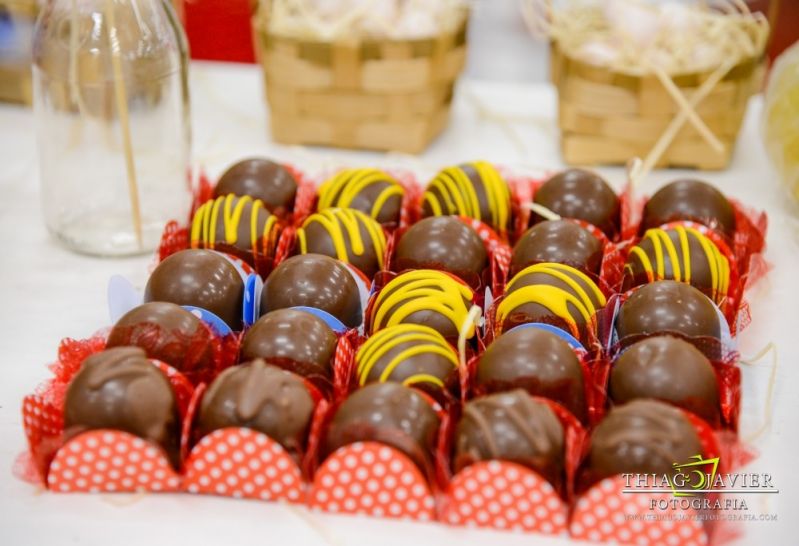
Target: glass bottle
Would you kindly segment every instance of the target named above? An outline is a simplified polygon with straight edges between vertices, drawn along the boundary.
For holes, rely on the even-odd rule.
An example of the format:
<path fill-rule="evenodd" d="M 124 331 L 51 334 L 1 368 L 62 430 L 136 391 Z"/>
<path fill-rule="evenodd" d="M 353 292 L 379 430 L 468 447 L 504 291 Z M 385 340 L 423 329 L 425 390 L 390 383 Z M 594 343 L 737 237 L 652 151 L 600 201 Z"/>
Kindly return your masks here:
<path fill-rule="evenodd" d="M 33 93 L 41 179 L 40 191 L 46 223 L 50 232 L 69 247 L 83 253 L 108 256 L 135 254 L 151 251 L 157 246 L 165 223 L 170 219 L 185 220 L 188 215 L 191 199 L 189 176 L 190 128 L 187 73 L 188 63 L 186 39 L 169 0 L 49 0 L 39 17 L 34 36 L 33 69 Z"/>

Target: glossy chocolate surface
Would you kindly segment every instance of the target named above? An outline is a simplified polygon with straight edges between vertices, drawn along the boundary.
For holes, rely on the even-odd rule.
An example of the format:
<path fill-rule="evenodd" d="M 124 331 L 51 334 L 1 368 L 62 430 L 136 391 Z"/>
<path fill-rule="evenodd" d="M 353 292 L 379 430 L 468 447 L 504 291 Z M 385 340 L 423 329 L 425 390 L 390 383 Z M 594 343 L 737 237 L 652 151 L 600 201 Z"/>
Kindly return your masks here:
<path fill-rule="evenodd" d="M 109 429 L 124 431 L 154 443 L 163 449 L 173 466 L 178 467 L 180 463 L 180 418 L 176 397 L 167 376 L 148 360 L 144 351 L 137 347 L 116 347 L 90 356 L 82 363 L 80 371 L 73 377 L 67 389 L 64 408 L 65 437 L 70 438 L 88 430 Z"/>
<path fill-rule="evenodd" d="M 610 377 L 609 391 L 610 399 L 617 404 L 623 404 L 634 399 L 643 398 L 653 398 L 672 403 L 696 414 L 712 424 L 717 423 L 719 416 L 719 394 L 717 378 L 710 362 L 695 346 L 681 339 L 669 336 L 657 336 L 645 339 L 632 345 L 623 352 L 613 365 Z"/>
<path fill-rule="evenodd" d="M 514 275 L 526 267 L 535 263 L 550 262 L 566 264 L 586 272 L 598 275 L 603 255 L 603 243 L 589 231 L 576 223 L 566 220 L 541 221 L 525 232 L 513 248 L 511 264 L 511 275 Z"/>
<path fill-rule="evenodd" d="M 368 215 L 381 224 L 398 224 L 404 191 L 401 185 L 388 174 L 374 169 L 362 168 L 360 169 L 350 169 L 340 172 L 321 186 L 319 192 L 319 208 L 340 207 L 358 210 Z"/>
<path fill-rule="evenodd" d="M 351 274 L 341 262 L 327 256 L 312 254 L 306 254 L 289 258 L 282 262 L 267 278 L 262 294 L 261 305 L 262 315 L 274 310 L 300 306 L 314 307 L 326 311 L 351 328 L 359 326 L 362 320 L 361 302 L 358 288 Z"/>
<path fill-rule="evenodd" d="M 504 460 L 523 465 L 534 470 L 557 487 L 563 481 L 565 433 L 562 424 L 547 403 L 534 399 L 524 390 L 518 389 L 512 391 L 494 394 L 473 399 L 464 406 L 463 414 L 456 430 L 454 466 L 455 473 L 473 463 L 485 460 Z"/>
<path fill-rule="evenodd" d="M 251 158 L 239 162 L 231 166 L 220 178 L 214 190 L 214 197 L 226 195 L 231 193 L 237 195 L 248 195 L 262 201 L 270 211 L 279 214 L 292 211 L 298 184 L 294 177 L 286 168 L 279 164 L 263 158 Z"/>
<path fill-rule="evenodd" d="M 228 195 L 206 203 L 199 208 L 192 221 L 192 248 L 218 249 L 222 251 L 232 252 L 239 251 L 245 256 L 252 252 L 268 255 L 276 237 L 276 218 L 259 202 L 247 197 Z M 231 251 L 230 247 L 236 250 Z"/>
<path fill-rule="evenodd" d="M 144 301 L 149 302 L 157 301 L 199 307 L 214 313 L 234 330 L 240 330 L 242 326 L 242 314 L 244 283 L 238 271 L 233 264 L 220 254 L 208 250 L 190 249 L 178 252 L 168 257 L 157 266 L 151 275 L 145 288 Z"/>
<path fill-rule="evenodd" d="M 652 196 L 645 205 L 641 227 L 644 230 L 659 226 L 673 221 L 688 220 L 706 225 L 722 233 L 728 237 L 732 237 L 735 229 L 735 214 L 732 205 L 722 193 L 710 184 L 698 180 L 688 179 L 675 181 L 663 187 Z"/>

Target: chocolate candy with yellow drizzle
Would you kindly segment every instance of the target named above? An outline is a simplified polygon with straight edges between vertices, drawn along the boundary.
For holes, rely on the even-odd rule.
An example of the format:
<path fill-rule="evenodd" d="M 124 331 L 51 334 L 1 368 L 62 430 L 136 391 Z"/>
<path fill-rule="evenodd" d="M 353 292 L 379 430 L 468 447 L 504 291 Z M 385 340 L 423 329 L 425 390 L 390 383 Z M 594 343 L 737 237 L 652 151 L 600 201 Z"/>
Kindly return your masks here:
<path fill-rule="evenodd" d="M 463 415 L 456 429 L 454 467 L 455 473 L 473 463 L 486 460 L 504 460 L 523 465 L 535 471 L 557 487 L 563 482 L 565 434 L 562 425 L 552 409 L 544 402 L 534 399 L 524 390 L 518 389 L 473 399 L 464 406 Z"/>
<path fill-rule="evenodd" d="M 458 215 L 480 220 L 500 232 L 506 231 L 509 227 L 511 214 L 510 193 L 508 186 L 496 169 L 489 162 L 477 161 L 443 169 L 429 184 L 423 196 L 422 208 L 424 216 Z"/>
<path fill-rule="evenodd" d="M 371 279 L 382 268 L 386 242 L 385 235 L 380 224 L 359 210 L 331 208 L 314 214 L 308 217 L 297 231 L 296 254 L 319 254 L 328 256 L 353 265 Z"/>
<path fill-rule="evenodd" d="M 526 268 L 512 278 L 506 287 L 505 295 L 497 308 L 496 320 L 503 332 L 521 324 L 536 322 L 548 323 L 563 329 L 584 343 L 589 343 L 596 333 L 597 323 L 596 313 L 606 305 L 606 298 L 596 285 L 585 273 L 564 264 L 550 263 L 540 263 Z"/>
<path fill-rule="evenodd" d="M 374 333 L 382 329 L 400 324 L 421 324 L 432 328 L 448 339 L 457 339 L 462 325 L 466 320 L 473 296 L 472 290 L 466 285 L 448 274 L 433 270 L 415 270 L 401 274 L 388 283 L 376 296 L 371 312 L 370 331 Z M 467 331 L 467 338 L 472 338 L 476 331 L 472 324 Z"/>
<path fill-rule="evenodd" d="M 191 248 L 200 248 L 225 250 L 223 244 L 246 253 L 265 255 L 270 254 L 278 234 L 277 218 L 268 211 L 260 200 L 245 196 L 237 196 L 229 194 L 207 202 L 198 209 L 193 218 L 191 232 Z"/>
<path fill-rule="evenodd" d="M 379 331 L 370 337 L 358 351 L 356 355 L 358 385 L 362 386 L 368 383 L 392 381 L 434 392 L 444 389 L 456 390 L 458 382 L 458 355 L 439 332 L 429 327 L 415 324 L 400 324 Z"/>
<path fill-rule="evenodd" d="M 360 168 L 343 170 L 322 184 L 319 189 L 319 198 L 317 208 L 320 211 L 330 208 L 348 208 L 358 210 L 368 215 L 381 224 L 395 224 L 399 222 L 400 212 L 405 190 L 392 176 L 380 170 L 371 168 Z"/>
<path fill-rule="evenodd" d="M 639 285 L 660 280 L 672 280 L 689 284 L 701 290 L 717 303 L 723 302 L 728 293 L 730 278 L 730 267 L 727 259 L 713 242 L 698 230 L 690 227 L 677 226 L 669 229 L 654 228 L 647 230 L 642 240 L 631 250 L 624 267 L 624 275 L 623 291 Z"/>

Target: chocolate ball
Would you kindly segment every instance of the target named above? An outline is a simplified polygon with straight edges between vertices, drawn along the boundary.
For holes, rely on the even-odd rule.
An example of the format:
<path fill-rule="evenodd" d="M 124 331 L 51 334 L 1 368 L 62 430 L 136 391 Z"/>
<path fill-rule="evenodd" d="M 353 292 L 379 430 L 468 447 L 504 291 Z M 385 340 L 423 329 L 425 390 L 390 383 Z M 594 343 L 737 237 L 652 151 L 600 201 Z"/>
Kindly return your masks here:
<path fill-rule="evenodd" d="M 151 275 L 145 287 L 144 302 L 158 301 L 202 308 L 216 315 L 234 330 L 240 330 L 242 326 L 242 312 L 244 292 L 244 283 L 236 267 L 225 257 L 215 252 L 207 250 L 191 249 L 178 252 L 168 257 L 157 266 Z"/>
<path fill-rule="evenodd" d="M 310 307 L 323 310 L 339 320 L 350 329 L 360 325 L 362 321 L 362 313 L 359 289 L 351 273 L 344 264 L 330 257 L 316 254 L 307 254 L 288 258 L 277 266 L 267 278 L 262 294 L 261 303 L 261 315 L 273 310 L 301 306 Z"/>
<path fill-rule="evenodd" d="M 547 208 L 561 217 L 579 219 L 591 223 L 612 239 L 619 232 L 620 220 L 620 207 L 619 198 L 605 180 L 596 173 L 581 169 L 567 169 L 553 176 L 535 192 L 533 201 Z M 533 222 L 541 220 L 539 216 L 533 215 Z"/>
<path fill-rule="evenodd" d="M 434 270 L 415 270 L 403 273 L 392 280 L 376 295 L 372 308 L 369 332 L 374 333 L 384 328 L 401 324 L 418 324 L 430 327 L 449 339 L 458 339 L 462 324 L 466 321 L 474 293 L 469 287 L 446 273 Z M 473 338 L 475 328 L 471 326 L 466 337 Z"/>
<path fill-rule="evenodd" d="M 507 184 L 492 164 L 484 161 L 477 161 L 443 169 L 429 184 L 422 199 L 422 212 L 424 216 L 460 215 L 480 220 L 498 231 L 503 232 L 508 229 L 511 218 L 510 192 Z"/>
<path fill-rule="evenodd" d="M 488 264 L 485 245 L 475 230 L 455 217 L 448 216 L 426 218 L 413 225 L 400 237 L 396 250 L 396 269 L 401 271 L 407 269 L 437 269 L 449 272 L 461 278 L 481 278 L 481 274 Z"/>
<path fill-rule="evenodd" d="M 606 305 L 605 297 L 596 285 L 587 275 L 572 267 L 563 264 L 551 263 L 541 263 L 526 268 L 511 279 L 506 288 L 505 294 L 497 308 L 496 319 L 503 332 L 507 331 L 518 325 L 534 322 L 548 323 L 566 331 L 584 343 L 591 342 L 597 331 L 596 313 Z"/>
<path fill-rule="evenodd" d="M 382 329 L 373 335 L 361 346 L 356 355 L 356 375 L 360 386 L 368 383 L 392 381 L 419 388 L 435 393 L 445 390 L 458 391 L 458 355 L 441 334 L 429 327 L 415 324 L 402 324 Z"/>
<path fill-rule="evenodd" d="M 669 336 L 658 336 L 645 339 L 632 345 L 622 353 L 613 366 L 610 377 L 610 398 L 614 403 L 623 404 L 631 400 L 641 398 L 653 398 L 672 403 L 696 414 L 710 423 L 717 423 L 719 416 L 719 395 L 717 378 L 710 362 L 695 346 L 681 339 Z"/>
<path fill-rule="evenodd" d="M 298 376 L 274 366 L 267 365 L 262 359 L 256 360 L 229 368 L 220 374 L 211 384 L 202 399 L 196 425 L 198 437 L 204 436 L 216 430 L 231 427 L 249 428 L 265 434 L 283 446 L 290 455 L 299 460 L 304 450 L 315 403 L 304 382 Z"/>
<path fill-rule="evenodd" d="M 277 218 L 266 209 L 261 201 L 255 200 L 248 196 L 239 197 L 229 194 L 204 203 L 196 212 L 192 220 L 191 237 L 191 248 L 218 249 L 225 252 L 231 248 L 242 253 L 247 253 L 267 255 L 271 253 L 276 241 L 278 233 Z"/>
<path fill-rule="evenodd" d="M 731 238 L 734 234 L 735 228 L 735 214 L 733 206 L 722 193 L 710 184 L 698 180 L 684 179 L 669 183 L 654 194 L 645 205 L 641 227 L 643 231 L 652 228 L 674 221 L 686 220 L 703 224 Z"/>
<path fill-rule="evenodd" d="M 297 231 L 296 254 L 319 254 L 328 256 L 353 265 L 371 279 L 382 268 L 386 244 L 385 235 L 380 224 L 362 212 L 352 209 L 342 209 L 335 208 L 323 210 L 308 217 Z"/>
<path fill-rule="evenodd" d="M 64 419 L 65 435 L 68 439 L 90 430 L 111 429 L 123 431 L 147 440 L 161 447 L 174 467 L 180 467 L 180 418 L 176 397 L 168 379 L 146 356 L 145 351 L 137 347 L 115 347 L 90 356 L 84 360 L 78 373 L 72 378 L 67 389 L 64 406 Z"/>
<path fill-rule="evenodd" d="M 389 382 L 370 384 L 352 393 L 337 409 L 331 422 L 326 436 L 325 451 L 329 455 L 339 448 L 356 442 L 371 441 L 386 444 L 397 449 L 405 454 L 424 471 L 431 464 L 440 420 L 430 403 L 420 394 L 413 389 L 397 383 Z"/>
<path fill-rule="evenodd" d="M 516 390 L 494 394 L 473 399 L 465 404 L 462 417 L 457 426 L 455 442 L 454 468 L 456 472 L 473 463 L 486 460 L 505 460 L 525 466 L 535 471 L 558 488 L 563 479 L 565 435 L 563 426 L 551 408 L 544 402 L 536 400 L 523 390 Z"/>
<path fill-rule="evenodd" d="M 623 292 L 639 285 L 661 280 L 672 280 L 688 283 L 699 289 L 718 303 L 723 302 L 726 298 L 730 282 L 730 267 L 727 259 L 712 241 L 696 229 L 677 226 L 670 229 L 655 228 L 648 230 L 641 241 L 631 249 L 624 267 Z"/>
<path fill-rule="evenodd" d="M 331 366 L 337 343 L 337 336 L 324 320 L 308 312 L 292 309 L 278 309 L 262 316 L 244 335 L 241 347 L 241 360 L 246 361 L 260 358 L 271 364 L 282 367 L 306 377 L 322 376 L 329 379 L 332 375 Z"/>
<path fill-rule="evenodd" d="M 120 346 L 136 346 L 145 350 L 147 357 L 159 360 L 182 372 L 194 382 L 202 379 L 213 367 L 212 333 L 204 323 L 194 315 L 176 304 L 165 302 L 150 302 L 139 306 L 129 311 L 118 320 L 109 334 L 106 347 L 110 348 Z"/>
<path fill-rule="evenodd" d="M 594 478 L 599 479 L 623 473 L 669 475 L 675 474 L 674 463 L 689 462 L 689 458 L 702 452 L 702 446 L 696 430 L 681 410 L 660 401 L 641 399 L 611 409 L 593 432 L 587 464 Z"/>
<path fill-rule="evenodd" d="M 721 334 L 720 315 L 710 299 L 694 287 L 675 281 L 665 280 L 644 285 L 636 289 L 622 305 L 616 319 L 616 329 L 619 339 L 638 334 L 677 333 L 690 337 L 705 336 L 719 338 Z"/>
<path fill-rule="evenodd" d="M 253 158 L 241 161 L 231 166 L 220 178 L 214 190 L 214 197 L 223 196 L 230 194 L 241 196 L 249 196 L 263 202 L 269 210 L 276 214 L 282 214 L 293 210 L 298 184 L 295 178 L 286 168 L 279 164 L 263 158 Z"/>
<path fill-rule="evenodd" d="M 317 207 L 319 211 L 334 207 L 356 209 L 366 214 L 381 224 L 395 224 L 399 222 L 400 212 L 405 190 L 392 176 L 380 170 L 369 168 L 345 169 L 322 184 L 319 189 L 319 199 Z"/>
<path fill-rule="evenodd" d="M 514 247 L 510 266 L 511 276 L 528 266 L 543 262 L 562 263 L 592 274 L 599 275 L 603 254 L 603 243 L 589 231 L 576 223 L 566 220 L 554 220 L 538 223 L 524 233 Z"/>
<path fill-rule="evenodd" d="M 570 345 L 556 334 L 538 327 L 520 327 L 502 335 L 492 342 L 480 357 L 477 366 L 475 379 L 476 389 L 481 392 L 497 392 L 520 388 L 535 396 L 545 397 L 558 402 L 580 419 L 586 418 L 586 410 L 583 371 L 579 360 Z"/>

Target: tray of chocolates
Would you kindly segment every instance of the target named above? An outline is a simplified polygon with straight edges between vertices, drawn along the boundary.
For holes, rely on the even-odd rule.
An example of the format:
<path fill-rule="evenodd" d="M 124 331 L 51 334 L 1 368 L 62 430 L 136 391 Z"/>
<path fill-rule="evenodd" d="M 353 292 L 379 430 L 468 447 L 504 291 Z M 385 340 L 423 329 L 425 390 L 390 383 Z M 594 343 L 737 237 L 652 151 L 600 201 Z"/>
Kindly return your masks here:
<path fill-rule="evenodd" d="M 655 543 L 668 534 L 683 544 L 708 544 L 720 530 L 701 521 L 695 509 L 674 505 L 668 518 L 635 519 L 645 505 L 671 496 L 662 489 L 631 491 L 623 476 L 650 475 L 673 479 L 683 463 L 714 460 L 724 471 L 734 471 L 737 459 L 720 454 L 747 451 L 736 435 L 742 385 L 735 339 L 749 320 L 744 292 L 769 269 L 762 257 L 767 221 L 703 181 L 678 180 L 645 199 L 628 189 L 618 196 L 598 174 L 574 168 L 537 180 L 481 160 L 444 168 L 424 187 L 409 173 L 366 168 L 345 169 L 320 178 L 269 160 L 254 158 L 233 164 L 215 184 L 200 176 L 191 218 L 167 225 L 157 259 L 142 294 L 120 278 L 108 286 L 112 326 L 83 340 L 64 339 L 52 368 L 53 377 L 25 399 L 22 408 L 29 450 L 22 459 L 25 475 L 54 492 L 180 492 L 302 504 L 316 510 L 522 531 L 617 543 Z"/>

